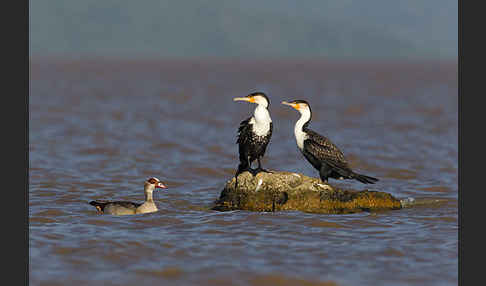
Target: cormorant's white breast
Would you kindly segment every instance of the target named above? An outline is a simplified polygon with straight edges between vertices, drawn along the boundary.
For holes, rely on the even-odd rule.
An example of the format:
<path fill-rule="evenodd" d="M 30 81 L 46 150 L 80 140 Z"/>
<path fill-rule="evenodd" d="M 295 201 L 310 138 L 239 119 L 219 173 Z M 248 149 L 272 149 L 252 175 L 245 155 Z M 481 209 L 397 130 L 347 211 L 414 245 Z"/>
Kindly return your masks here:
<path fill-rule="evenodd" d="M 272 121 L 269 113 L 267 109 L 267 108 L 262 105 L 259 104 L 256 108 L 254 112 L 254 116 L 251 118 L 249 123 L 252 124 L 252 130 L 255 134 L 259 136 L 263 136 L 267 134 L 269 132 L 270 128 L 270 124 Z"/>

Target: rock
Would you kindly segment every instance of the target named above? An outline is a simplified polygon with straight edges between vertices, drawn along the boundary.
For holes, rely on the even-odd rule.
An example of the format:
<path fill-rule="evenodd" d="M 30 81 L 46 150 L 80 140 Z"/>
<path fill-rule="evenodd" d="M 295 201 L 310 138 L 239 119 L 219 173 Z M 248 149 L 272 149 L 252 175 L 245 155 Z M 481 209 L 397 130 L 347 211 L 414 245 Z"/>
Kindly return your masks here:
<path fill-rule="evenodd" d="M 388 193 L 368 190 L 359 191 L 345 190 L 338 189 L 324 183 L 319 179 L 310 177 L 300 174 L 281 171 L 272 171 L 273 173 L 260 172 L 254 178 L 248 171 L 238 175 L 238 188 L 235 190 L 235 177 L 228 181 L 212 209 L 222 211 L 237 210 L 260 211 L 273 211 L 296 210 L 305 212 L 335 214 L 350 213 L 367 211 L 401 209 L 401 202 Z"/>

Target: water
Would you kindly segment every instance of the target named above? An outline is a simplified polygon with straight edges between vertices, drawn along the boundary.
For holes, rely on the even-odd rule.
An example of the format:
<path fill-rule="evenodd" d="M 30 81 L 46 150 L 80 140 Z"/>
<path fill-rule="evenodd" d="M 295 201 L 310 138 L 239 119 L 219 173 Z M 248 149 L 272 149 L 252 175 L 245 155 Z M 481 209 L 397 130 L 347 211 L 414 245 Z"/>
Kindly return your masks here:
<path fill-rule="evenodd" d="M 300 61 L 238 61 L 86 60 L 32 59 L 30 72 L 29 123 L 29 276 L 31 285 L 239 285 L 456 285 L 458 281 L 458 161 L 457 64 L 432 62 L 403 63 Z M 342 149 L 353 169 L 381 179 L 371 189 L 388 192 L 398 198 L 433 199 L 441 202 L 394 211 L 340 215 L 327 215 L 296 212 L 257 213 L 242 211 L 218 212 L 208 210 L 237 166 L 236 131 L 239 123 L 253 112 L 254 105 L 231 100 L 257 90 L 265 91 L 272 102 L 269 108 L 274 124 L 274 134 L 262 163 L 265 168 L 300 172 L 317 178 L 317 173 L 298 151 L 293 133 L 297 112 L 279 103 L 284 100 L 304 99 L 310 102 L 314 114 L 310 128 L 327 136 Z M 143 201 L 143 181 L 152 176 L 160 179 L 170 188 L 153 194 L 160 211 L 156 213 L 122 217 L 99 215 L 87 202 L 98 199 Z M 338 182 L 331 180 L 331 184 L 361 191 L 365 186 L 353 181 Z"/>

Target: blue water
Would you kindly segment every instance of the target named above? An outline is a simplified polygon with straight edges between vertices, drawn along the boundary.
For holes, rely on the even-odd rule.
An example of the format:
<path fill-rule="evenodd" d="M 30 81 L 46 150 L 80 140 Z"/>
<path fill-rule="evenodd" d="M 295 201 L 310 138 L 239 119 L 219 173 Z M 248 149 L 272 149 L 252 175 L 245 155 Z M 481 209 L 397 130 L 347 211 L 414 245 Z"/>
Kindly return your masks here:
<path fill-rule="evenodd" d="M 114 61 L 93 60 L 67 61 L 34 59 L 31 63 L 29 110 L 29 279 L 31 285 L 130 285 L 346 285 L 458 285 L 457 90 L 457 65 L 448 63 L 400 63 L 306 62 Z M 329 182 L 339 187 L 360 190 L 366 188 L 387 192 L 398 198 L 431 199 L 434 203 L 388 212 L 329 215 L 295 212 L 257 213 L 242 211 L 223 212 L 211 211 L 210 207 L 234 172 L 237 165 L 236 131 L 239 123 L 253 112 L 253 106 L 231 100 L 256 90 L 265 91 L 271 100 L 270 111 L 274 124 L 274 133 L 263 162 L 265 168 L 298 172 L 317 178 L 317 173 L 297 150 L 292 128 L 299 114 L 279 102 L 283 100 L 304 99 L 310 102 L 313 112 L 312 129 L 330 138 L 343 152 L 354 169 L 381 180 L 371 187 L 352 181 Z M 160 179 L 170 188 L 154 194 L 160 211 L 150 214 L 120 217 L 98 214 L 87 202 L 95 199 L 143 201 L 143 181 L 152 175 Z"/>

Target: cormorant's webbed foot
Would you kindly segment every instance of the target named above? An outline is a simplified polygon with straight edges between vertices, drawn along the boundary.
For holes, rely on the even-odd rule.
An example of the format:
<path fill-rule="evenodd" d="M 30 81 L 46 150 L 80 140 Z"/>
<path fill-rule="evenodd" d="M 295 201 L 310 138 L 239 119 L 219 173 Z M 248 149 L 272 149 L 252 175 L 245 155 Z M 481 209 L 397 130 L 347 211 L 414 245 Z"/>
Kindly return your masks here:
<path fill-rule="evenodd" d="M 249 171 L 251 175 L 252 173 L 252 176 L 256 176 L 258 173 L 258 169 L 250 169 L 252 168 L 248 169 L 248 173 Z"/>
<path fill-rule="evenodd" d="M 258 168 L 254 171 L 256 171 L 256 174 L 260 172 L 272 173 L 274 173 L 261 167 L 261 163 L 260 158 L 257 159 L 258 163 Z"/>
<path fill-rule="evenodd" d="M 240 169 L 236 172 L 235 177 L 237 178 L 240 174 L 245 172 L 246 171 L 247 171 L 254 176 L 258 173 L 258 171 L 254 169 L 250 168 L 243 168 L 245 169 Z"/>

